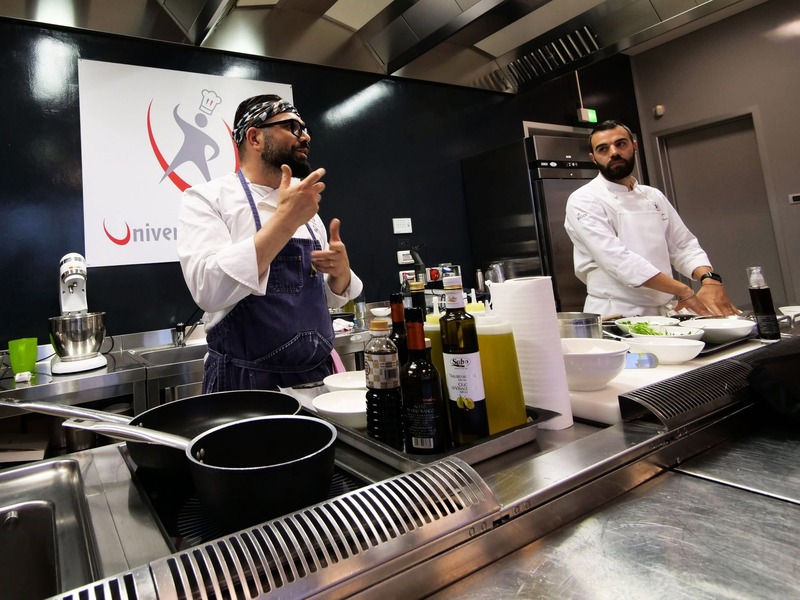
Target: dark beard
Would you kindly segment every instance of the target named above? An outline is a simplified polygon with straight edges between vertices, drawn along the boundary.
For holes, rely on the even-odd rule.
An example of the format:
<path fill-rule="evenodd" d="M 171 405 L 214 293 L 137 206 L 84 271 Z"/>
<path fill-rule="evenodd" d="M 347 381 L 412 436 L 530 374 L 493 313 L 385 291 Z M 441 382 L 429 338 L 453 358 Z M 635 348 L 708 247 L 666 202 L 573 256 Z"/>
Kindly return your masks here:
<path fill-rule="evenodd" d="M 285 151 L 277 149 L 272 143 L 267 143 L 261 154 L 261 158 L 264 164 L 280 171 L 281 165 L 285 164 L 290 167 L 293 176 L 302 179 L 308 176 L 311 172 L 311 167 L 307 159 L 304 157 L 298 159 L 291 148 Z"/>
<path fill-rule="evenodd" d="M 635 166 L 635 155 L 629 160 L 625 160 L 621 156 L 609 162 L 620 160 L 625 163 L 622 165 L 616 165 L 612 167 L 597 165 L 602 175 L 607 179 L 611 181 L 619 181 L 631 175 Z"/>

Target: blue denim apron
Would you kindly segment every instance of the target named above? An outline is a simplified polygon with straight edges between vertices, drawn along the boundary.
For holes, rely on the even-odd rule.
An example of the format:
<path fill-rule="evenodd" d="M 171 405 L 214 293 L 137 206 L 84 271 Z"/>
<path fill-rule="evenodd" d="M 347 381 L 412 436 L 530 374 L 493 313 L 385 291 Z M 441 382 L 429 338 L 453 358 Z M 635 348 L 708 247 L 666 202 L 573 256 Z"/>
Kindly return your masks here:
<path fill-rule="evenodd" d="M 310 226 L 305 224 L 313 239 L 292 238 L 271 262 L 266 295 L 260 296 L 250 295 L 239 302 L 208 334 L 208 355 L 204 366 L 203 393 L 232 390 L 273 389 L 321 380 L 332 372 L 331 352 L 333 348 L 334 334 L 326 299 L 323 276 L 314 269 L 311 262 L 311 252 L 322 248 Z M 254 216 L 256 231 L 262 227 L 252 192 L 240 170 L 238 175 Z"/>

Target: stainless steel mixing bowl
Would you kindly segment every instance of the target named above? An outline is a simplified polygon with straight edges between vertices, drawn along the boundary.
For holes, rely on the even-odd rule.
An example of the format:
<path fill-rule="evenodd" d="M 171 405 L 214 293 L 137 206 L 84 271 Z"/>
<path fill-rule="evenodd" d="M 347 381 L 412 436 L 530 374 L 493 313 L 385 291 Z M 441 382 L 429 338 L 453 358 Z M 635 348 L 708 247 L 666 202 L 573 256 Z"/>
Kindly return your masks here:
<path fill-rule="evenodd" d="M 557 314 L 560 338 L 603 338 L 602 319 L 600 314 L 577 312 L 558 312 Z"/>
<path fill-rule="evenodd" d="M 85 314 L 66 316 L 53 317 L 49 319 L 50 325 L 50 340 L 58 356 L 64 361 L 74 361 L 88 359 L 97 355 L 105 335 L 105 312 L 91 312 Z"/>

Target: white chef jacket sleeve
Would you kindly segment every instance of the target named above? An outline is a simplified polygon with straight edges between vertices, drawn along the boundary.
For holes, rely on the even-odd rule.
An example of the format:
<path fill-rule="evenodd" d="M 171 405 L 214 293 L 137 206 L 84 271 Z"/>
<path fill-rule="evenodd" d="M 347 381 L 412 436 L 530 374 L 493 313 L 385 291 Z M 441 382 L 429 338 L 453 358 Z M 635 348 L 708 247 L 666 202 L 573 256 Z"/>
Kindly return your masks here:
<path fill-rule="evenodd" d="M 327 303 L 330 308 L 340 308 L 350 300 L 354 299 L 362 293 L 363 289 L 363 283 L 351 268 L 350 273 L 350 284 L 341 296 L 332 292 L 328 284 L 328 274 L 325 275 L 325 285 L 326 299 Z M 323 250 L 329 250 L 329 243 L 326 229 L 320 217 L 316 215 L 312 223 L 312 227 L 319 240 Z"/>
<path fill-rule="evenodd" d="M 628 249 L 617 236 L 616 225 L 608 215 L 601 199 L 587 190 L 579 189 L 569 197 L 566 208 L 565 228 L 574 245 L 575 267 L 576 276 L 585 283 L 587 274 L 594 269 L 599 267 L 626 286 L 639 287 L 646 281 L 658 274 L 660 270 L 640 255 Z"/>
<path fill-rule="evenodd" d="M 193 298 L 197 305 L 207 312 L 219 311 L 234 305 L 249 295 L 265 295 L 268 272 L 259 279 L 256 253 L 253 239 L 255 228 L 250 235 L 243 235 L 233 226 L 233 231 L 229 230 L 224 217 L 218 211 L 219 199 L 215 199 L 216 204 L 203 196 L 201 191 L 191 187 L 183 193 L 179 217 L 177 250 L 183 274 Z"/>
<path fill-rule="evenodd" d="M 669 217 L 669 223 L 667 229 L 667 241 L 671 263 L 676 270 L 690 279 L 696 267 L 712 265 L 707 255 L 700 245 L 698 240 L 686 226 L 675 209 L 665 198 L 662 206 L 666 206 Z"/>

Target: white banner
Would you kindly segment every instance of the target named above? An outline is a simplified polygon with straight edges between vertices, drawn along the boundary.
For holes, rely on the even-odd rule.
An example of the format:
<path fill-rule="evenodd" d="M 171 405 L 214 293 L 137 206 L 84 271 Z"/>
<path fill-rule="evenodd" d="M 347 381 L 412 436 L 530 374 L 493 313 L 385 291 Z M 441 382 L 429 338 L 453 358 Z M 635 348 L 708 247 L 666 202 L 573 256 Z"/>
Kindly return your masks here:
<path fill-rule="evenodd" d="M 236 108 L 243 99 L 260 94 L 276 94 L 293 102 L 291 85 L 84 60 L 79 60 L 79 79 L 85 249 L 84 255 L 89 266 L 108 266 L 170 262 L 177 261 L 176 245 L 177 223 L 181 193 L 186 188 L 221 176 L 238 169 L 238 160 L 231 135 Z"/>

